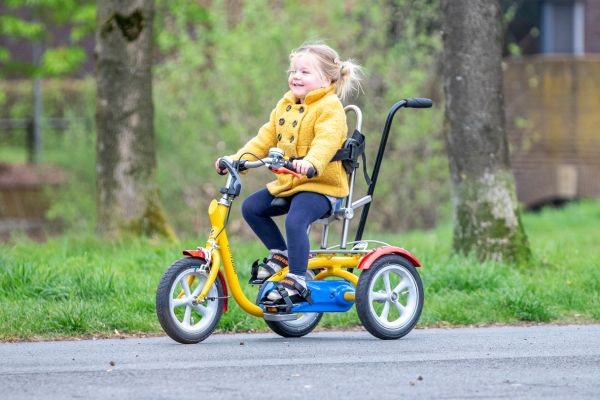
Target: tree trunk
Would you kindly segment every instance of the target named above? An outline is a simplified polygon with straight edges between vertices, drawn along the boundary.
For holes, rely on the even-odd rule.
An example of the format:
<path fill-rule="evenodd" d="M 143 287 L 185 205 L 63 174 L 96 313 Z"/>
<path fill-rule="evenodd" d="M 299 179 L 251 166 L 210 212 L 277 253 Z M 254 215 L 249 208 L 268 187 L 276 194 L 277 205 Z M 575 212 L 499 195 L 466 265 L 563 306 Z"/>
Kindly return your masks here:
<path fill-rule="evenodd" d="M 444 131 L 451 175 L 454 228 L 453 237 L 453 248 L 455 252 L 466 254 L 475 253 L 480 260 L 487 259 L 520 263 L 526 261 L 531 257 L 526 235 L 521 223 L 513 176 L 510 165 L 505 128 L 501 59 L 502 43 L 502 26 L 500 5 L 497 0 L 461 1 L 443 0 L 443 37 L 444 91 L 446 100 Z"/>
<path fill-rule="evenodd" d="M 118 234 L 124 230 L 147 234 L 157 233 L 174 238 L 174 233 L 164 217 L 155 181 L 156 161 L 154 139 L 152 89 L 152 28 L 154 9 L 153 0 L 135 0 L 129 1 L 103 0 L 97 2 L 96 58 L 97 100 L 96 108 L 97 144 L 97 223 L 100 233 L 111 235 Z"/>

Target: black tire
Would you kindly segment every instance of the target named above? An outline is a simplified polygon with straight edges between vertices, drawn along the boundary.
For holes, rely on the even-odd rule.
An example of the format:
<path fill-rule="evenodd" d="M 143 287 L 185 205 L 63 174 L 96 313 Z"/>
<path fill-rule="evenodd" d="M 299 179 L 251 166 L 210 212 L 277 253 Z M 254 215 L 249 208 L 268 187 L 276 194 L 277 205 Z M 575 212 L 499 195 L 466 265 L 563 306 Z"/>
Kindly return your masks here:
<path fill-rule="evenodd" d="M 285 338 L 296 338 L 304 336 L 313 331 L 320 321 L 322 317 L 323 313 L 303 313 L 299 315 L 298 319 L 289 321 L 273 321 L 265 320 L 266 323 L 273 332 Z"/>
<path fill-rule="evenodd" d="M 322 313 L 299 313 L 297 320 L 285 321 L 273 321 L 265 320 L 266 323 L 273 332 L 285 338 L 296 338 L 304 336 L 313 331 L 320 321 L 323 315 Z M 313 270 L 308 270 L 306 275 L 307 279 L 311 279 L 315 276 Z M 262 293 L 262 286 L 258 294 Z M 257 298 L 257 304 L 260 299 Z"/>
<path fill-rule="evenodd" d="M 405 258 L 395 254 L 383 256 L 376 260 L 369 269 L 361 273 L 356 289 L 356 305 L 357 313 L 362 324 L 372 335 L 381 339 L 398 339 L 409 333 L 417 323 L 422 311 L 424 300 L 423 285 L 420 277 L 413 264 Z"/>
<path fill-rule="evenodd" d="M 206 279 L 208 271 L 203 269 L 205 262 L 199 259 L 191 258 L 183 258 L 173 263 L 163 275 L 157 288 L 156 297 L 156 310 L 159 321 L 163 329 L 173 340 L 185 344 L 197 343 L 207 338 L 214 330 L 222 315 L 224 302 L 224 292 L 220 279 L 216 279 L 208 294 L 208 299 L 202 304 L 194 304 L 191 299 L 198 295 Z M 180 293 L 184 290 L 187 285 L 187 291 L 190 295 L 178 300 Z M 188 278 L 194 276 L 192 284 L 188 284 Z"/>

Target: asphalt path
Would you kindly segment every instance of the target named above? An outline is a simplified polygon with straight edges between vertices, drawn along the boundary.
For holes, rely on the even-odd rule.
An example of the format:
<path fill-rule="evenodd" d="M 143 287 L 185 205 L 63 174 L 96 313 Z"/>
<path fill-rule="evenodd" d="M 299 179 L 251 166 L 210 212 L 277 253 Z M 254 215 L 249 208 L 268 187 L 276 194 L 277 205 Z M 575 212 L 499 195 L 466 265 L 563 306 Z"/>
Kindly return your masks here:
<path fill-rule="evenodd" d="M 334 332 L 315 332 L 301 339 L 285 339 L 273 334 L 215 334 L 198 345 L 180 345 L 166 337 L 17 343 L 0 343 L 0 400 L 23 399 L 260 399 L 454 399 L 478 398 L 493 399 L 600 399 L 600 325 L 549 326 L 440 329 L 416 329 L 400 340 L 382 342 L 364 331 Z"/>

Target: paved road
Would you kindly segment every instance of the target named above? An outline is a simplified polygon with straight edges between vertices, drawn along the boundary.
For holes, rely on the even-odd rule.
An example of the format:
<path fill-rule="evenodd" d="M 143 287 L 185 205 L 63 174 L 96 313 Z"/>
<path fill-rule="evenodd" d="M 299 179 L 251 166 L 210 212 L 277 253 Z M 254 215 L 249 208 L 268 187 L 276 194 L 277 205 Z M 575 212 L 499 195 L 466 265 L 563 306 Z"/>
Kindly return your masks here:
<path fill-rule="evenodd" d="M 188 399 L 352 399 L 462 399 L 467 398 L 600 399 L 600 325 L 574 326 L 497 327 L 466 329 L 418 329 L 398 341 L 381 341 L 362 331 L 313 333 L 301 339 L 284 339 L 272 334 L 213 335 L 198 345 L 179 345 L 167 338 L 126 339 L 0 344 L 0 399 Z"/>

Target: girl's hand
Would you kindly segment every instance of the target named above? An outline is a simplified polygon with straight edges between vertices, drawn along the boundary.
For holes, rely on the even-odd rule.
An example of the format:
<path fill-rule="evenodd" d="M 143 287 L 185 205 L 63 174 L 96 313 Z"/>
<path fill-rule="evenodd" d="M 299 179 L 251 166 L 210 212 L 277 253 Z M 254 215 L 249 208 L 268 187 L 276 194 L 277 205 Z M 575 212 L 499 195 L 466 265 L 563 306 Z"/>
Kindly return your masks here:
<path fill-rule="evenodd" d="M 219 165 L 220 162 L 223 157 L 219 157 L 215 162 L 215 168 L 218 174 L 223 175 L 227 174 L 228 172 L 228 170 L 226 169 L 221 169 Z"/>
<path fill-rule="evenodd" d="M 297 172 L 303 175 L 307 175 L 308 172 L 310 168 L 314 168 L 314 166 L 309 162 L 305 160 L 293 160 L 292 163 L 293 166 L 296 171 Z"/>

